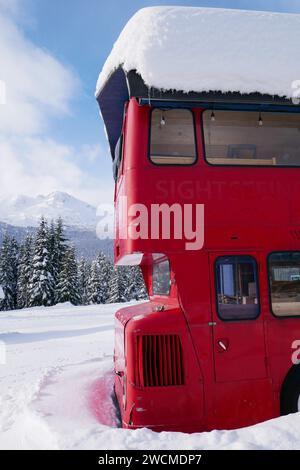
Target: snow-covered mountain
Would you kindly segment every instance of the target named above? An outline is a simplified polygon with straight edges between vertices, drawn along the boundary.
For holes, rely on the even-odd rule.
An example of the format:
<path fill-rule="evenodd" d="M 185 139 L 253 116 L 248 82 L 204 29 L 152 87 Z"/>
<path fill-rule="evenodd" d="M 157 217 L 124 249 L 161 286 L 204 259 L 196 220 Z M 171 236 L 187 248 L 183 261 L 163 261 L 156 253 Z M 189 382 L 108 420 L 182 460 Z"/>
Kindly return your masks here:
<path fill-rule="evenodd" d="M 36 227 L 42 215 L 49 220 L 56 220 L 59 216 L 63 218 L 65 225 L 78 228 L 95 230 L 97 222 L 96 212 L 96 208 L 91 205 L 63 192 L 56 191 L 45 196 L 41 195 L 34 197 L 30 197 L 22 195 L 8 199 L 8 198 L 0 200 L 0 221 L 16 226 L 23 227 Z"/>
<path fill-rule="evenodd" d="M 0 199 L 0 247 L 5 233 L 15 237 L 18 242 L 22 242 L 28 233 L 35 234 L 41 215 L 50 221 L 62 216 L 65 226 L 66 232 L 66 236 L 75 247 L 76 251 L 78 257 L 84 256 L 88 259 L 93 259 L 100 250 L 110 257 L 112 256 L 113 244 L 111 239 L 100 239 L 97 235 L 96 228 L 99 218 L 96 214 L 96 208 L 91 205 L 76 198 L 66 193 L 57 191 L 45 196 L 30 197 L 22 195 L 9 199 Z"/>

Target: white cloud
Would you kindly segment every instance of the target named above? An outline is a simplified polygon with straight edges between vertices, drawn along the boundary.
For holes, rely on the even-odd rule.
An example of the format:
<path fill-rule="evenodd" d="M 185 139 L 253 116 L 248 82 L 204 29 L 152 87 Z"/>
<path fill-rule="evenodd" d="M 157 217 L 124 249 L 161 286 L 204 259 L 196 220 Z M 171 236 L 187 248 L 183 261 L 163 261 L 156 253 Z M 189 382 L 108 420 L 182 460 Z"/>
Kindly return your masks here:
<path fill-rule="evenodd" d="M 107 202 L 112 200 L 112 191 L 110 182 L 105 185 L 99 183 L 99 177 L 91 175 L 80 168 L 74 161 L 76 158 L 76 150 L 71 146 L 59 144 L 51 139 L 38 137 L 15 137 L 10 139 L 4 138 L 0 139 L 0 197 L 7 197 L 19 194 L 24 194 L 30 196 L 35 196 L 39 194 L 47 194 L 58 189 L 69 193 L 93 204 L 97 205 L 102 202 Z"/>
<path fill-rule="evenodd" d="M 10 13 L 16 14 L 19 10 L 19 6 L 20 0 L 0 0 L 0 10 Z"/>
<path fill-rule="evenodd" d="M 4 81 L 0 80 L 0 105 L 2 104 L 3 106 L 6 102 L 6 85 Z"/>
<path fill-rule="evenodd" d="M 27 39 L 11 17 L 0 10 L 0 79 L 6 83 L 6 106 L 0 108 L 0 128 L 2 132 L 14 134 L 34 134 L 44 130 L 50 116 L 68 113 L 71 97 L 79 90 L 79 80 L 72 72 L 53 57 L 47 52 L 37 47 Z"/>
<path fill-rule="evenodd" d="M 105 152 L 107 155 L 108 151 L 103 149 L 100 144 L 87 144 L 82 146 L 81 152 L 81 156 L 86 160 L 87 160 L 91 163 L 95 162 L 95 161 L 104 156 Z"/>
<path fill-rule="evenodd" d="M 64 191 L 94 204 L 111 200 L 111 189 L 108 181 L 107 187 L 100 187 L 99 179 L 80 167 L 83 155 L 90 164 L 103 153 L 100 146 L 83 145 L 77 150 L 71 145 L 61 144 L 50 138 L 51 133 L 49 129 L 52 118 L 70 114 L 71 98 L 82 90 L 79 80 L 75 74 L 52 56 L 49 52 L 42 50 L 25 37 L 18 23 L 20 5 L 18 0 L 0 0 L 0 81 L 5 81 L 6 95 L 6 103 L 0 106 L 0 198 L 22 194 L 32 196 L 49 193 L 57 190 Z"/>

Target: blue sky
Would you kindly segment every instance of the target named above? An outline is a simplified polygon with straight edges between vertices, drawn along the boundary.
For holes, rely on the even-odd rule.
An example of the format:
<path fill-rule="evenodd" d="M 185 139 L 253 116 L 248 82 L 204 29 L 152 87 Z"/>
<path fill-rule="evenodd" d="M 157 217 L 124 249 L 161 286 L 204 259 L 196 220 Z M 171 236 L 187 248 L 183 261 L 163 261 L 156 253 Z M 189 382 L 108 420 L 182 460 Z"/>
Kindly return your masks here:
<path fill-rule="evenodd" d="M 111 163 L 94 93 L 95 85 L 99 72 L 116 39 L 129 18 L 141 7 L 155 5 L 176 5 L 220 7 L 279 11 L 300 13 L 300 0 L 244 1 L 187 1 L 85 0 L 0 0 L 0 47 L 7 44 L 10 52 L 0 67 L 0 80 L 6 81 L 8 105 L 0 107 L 0 198 L 20 193 L 34 195 L 54 190 L 67 191 L 94 204 L 111 201 L 112 195 Z M 3 109 L 8 109 L 12 120 L 8 122 Z M 31 58 L 23 64 L 24 54 Z M 1 21 L 7 28 L 1 29 Z M 24 46 L 23 56 L 19 54 Z M 15 56 L 15 68 L 12 60 Z"/>

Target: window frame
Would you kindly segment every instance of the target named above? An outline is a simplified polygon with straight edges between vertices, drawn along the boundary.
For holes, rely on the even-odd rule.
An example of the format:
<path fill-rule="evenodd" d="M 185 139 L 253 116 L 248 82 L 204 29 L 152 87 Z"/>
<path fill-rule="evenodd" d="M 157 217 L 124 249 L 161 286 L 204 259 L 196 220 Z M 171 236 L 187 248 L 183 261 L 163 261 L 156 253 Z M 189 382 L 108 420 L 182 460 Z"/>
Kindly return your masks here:
<path fill-rule="evenodd" d="M 257 109 L 249 109 L 241 107 L 240 109 L 234 108 L 233 107 L 219 108 L 217 106 L 203 109 L 200 119 L 201 121 L 201 133 L 203 153 L 204 160 L 207 165 L 211 167 L 232 168 L 267 168 L 272 169 L 276 168 L 295 169 L 300 169 L 300 165 L 287 165 L 281 164 L 275 165 L 255 164 L 257 165 L 241 164 L 217 164 L 209 162 L 206 156 L 206 147 L 204 129 L 204 118 L 203 120 L 204 113 L 209 112 L 223 111 L 240 112 L 265 113 L 264 114 L 270 113 L 295 114 L 299 114 L 299 120 L 300 118 L 300 111 L 284 110 L 269 110 L 271 109 L 266 110 L 262 107 L 257 106 Z"/>
<path fill-rule="evenodd" d="M 300 318 L 300 314 L 298 315 L 284 315 L 280 316 L 275 314 L 273 310 L 272 303 L 272 293 L 270 276 L 269 275 L 270 257 L 275 254 L 294 253 L 299 253 L 300 255 L 300 250 L 281 250 L 279 251 L 273 251 L 269 253 L 268 252 L 267 259 L 267 271 L 266 269 L 267 275 L 268 289 L 269 305 L 270 311 L 272 315 L 275 319 L 281 320 L 290 319 L 295 319 Z M 300 306 L 300 301 L 299 303 L 299 308 Z"/>
<path fill-rule="evenodd" d="M 215 292 L 216 310 L 217 316 L 219 320 L 225 323 L 232 322 L 237 322 L 254 321 L 258 319 L 261 315 L 261 300 L 260 295 L 259 272 L 257 259 L 253 255 L 245 254 L 227 254 L 229 255 L 224 254 L 219 256 L 214 260 L 214 264 L 213 268 L 214 270 Z M 223 258 L 246 258 L 244 257 L 250 258 L 254 263 L 256 282 L 257 292 L 257 296 L 258 304 L 257 302 L 258 311 L 256 317 L 246 318 L 235 318 L 225 319 L 220 316 L 219 308 L 218 293 L 218 284 L 217 265 L 218 261 Z"/>
<path fill-rule="evenodd" d="M 155 261 L 152 265 L 152 269 L 151 290 L 152 296 L 160 296 L 169 297 L 171 293 L 172 278 L 171 277 L 171 269 L 170 260 L 167 258 L 163 259 L 162 259 Z M 154 286 L 153 279 L 154 267 L 165 262 L 167 262 L 169 266 L 169 286 L 168 293 L 161 293 L 154 292 Z"/>
<path fill-rule="evenodd" d="M 195 115 L 192 108 L 184 107 L 170 107 L 166 106 L 166 107 L 155 106 L 151 108 L 149 115 L 148 132 L 148 159 L 153 166 L 160 167 L 193 167 L 198 161 L 198 147 L 196 127 Z M 194 139 L 195 153 L 195 158 L 192 164 L 167 163 L 156 163 L 152 160 L 151 155 L 151 141 L 152 119 L 152 113 L 156 110 L 163 110 L 167 111 L 172 110 L 184 110 L 188 111 L 192 114 L 193 130 Z"/>

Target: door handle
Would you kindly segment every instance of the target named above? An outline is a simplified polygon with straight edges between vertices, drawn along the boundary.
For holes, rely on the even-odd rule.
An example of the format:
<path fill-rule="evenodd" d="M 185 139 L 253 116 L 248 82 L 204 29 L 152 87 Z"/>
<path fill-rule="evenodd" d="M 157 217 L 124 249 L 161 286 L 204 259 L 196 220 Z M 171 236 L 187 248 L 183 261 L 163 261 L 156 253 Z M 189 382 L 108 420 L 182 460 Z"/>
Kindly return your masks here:
<path fill-rule="evenodd" d="M 218 352 L 222 353 L 227 351 L 229 346 L 229 342 L 228 339 L 219 339 L 218 341 L 217 339 Z"/>

